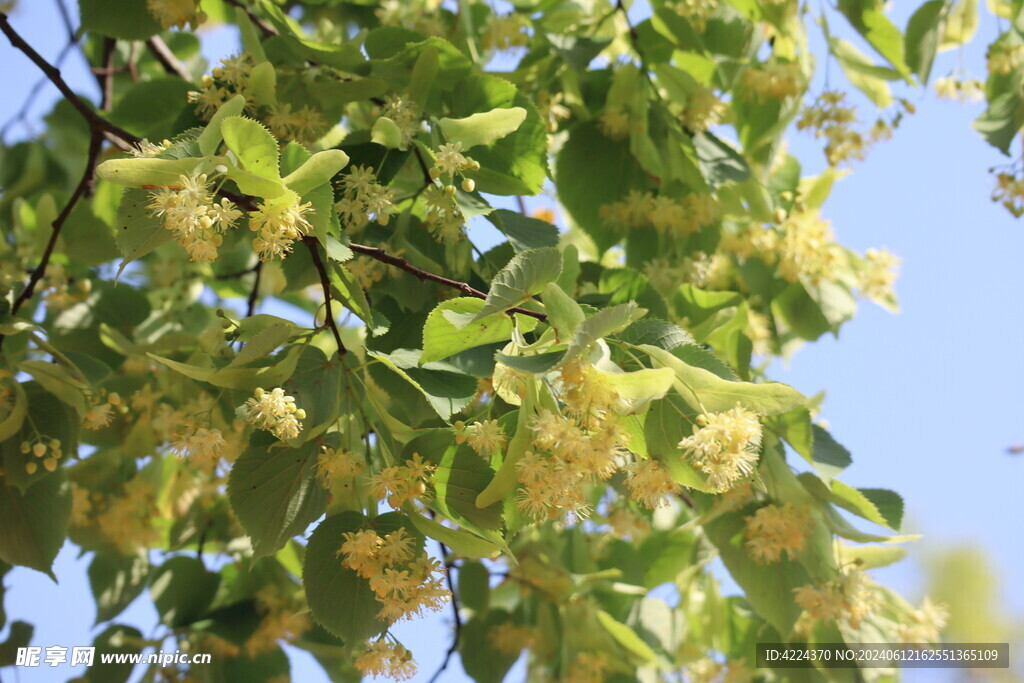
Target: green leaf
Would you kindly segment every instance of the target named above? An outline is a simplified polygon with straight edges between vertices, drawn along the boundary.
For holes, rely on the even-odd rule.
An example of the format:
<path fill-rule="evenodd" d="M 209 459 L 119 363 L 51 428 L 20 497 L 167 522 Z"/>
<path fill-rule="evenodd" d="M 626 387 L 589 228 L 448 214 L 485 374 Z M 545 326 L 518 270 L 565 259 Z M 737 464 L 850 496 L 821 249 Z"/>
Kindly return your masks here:
<path fill-rule="evenodd" d="M 879 54 L 904 76 L 909 75 L 909 69 L 904 61 L 903 38 L 899 30 L 884 13 L 876 0 L 839 0 L 838 7 L 841 13 L 845 15 L 852 25 Z"/>
<path fill-rule="evenodd" d="M 664 367 L 672 368 L 677 378 L 676 389 L 692 409 L 702 412 L 721 412 L 732 409 L 738 403 L 749 409 L 764 415 L 776 415 L 805 404 L 807 399 L 797 391 L 788 385 L 772 382 L 758 384 L 725 380 L 707 370 L 689 365 L 670 353 L 654 346 L 642 345 L 641 349 L 648 353 L 655 362 Z"/>
<path fill-rule="evenodd" d="M 565 356 L 564 351 L 556 351 L 526 356 L 512 356 L 499 352 L 494 355 L 497 361 L 511 368 L 534 374 L 542 374 L 547 372 L 559 363 Z"/>
<path fill-rule="evenodd" d="M 435 429 L 419 435 L 407 444 L 403 450 L 403 458 L 408 461 L 415 453 L 437 466 L 431 481 L 437 495 L 429 504 L 451 520 L 478 533 L 500 530 L 502 525 L 501 506 L 496 502 L 484 507 L 477 507 L 478 496 L 489 486 L 495 475 L 489 464 L 467 445 L 456 444 L 452 432 L 446 429 Z M 494 540 L 501 540 L 499 533 L 487 535 Z"/>
<path fill-rule="evenodd" d="M 130 661 L 117 661 L 118 655 L 125 656 L 139 655 L 143 648 L 141 643 L 144 639 L 143 634 L 137 629 L 133 627 L 119 624 L 113 624 L 97 635 L 93 640 L 94 652 L 94 666 L 103 672 L 103 681 L 111 683 L 127 683 L 135 667 Z M 103 663 L 103 656 L 111 656 L 110 663 Z"/>
<path fill-rule="evenodd" d="M 458 592 L 461 600 L 461 604 L 475 612 L 483 612 L 487 610 L 489 599 L 490 589 L 489 585 L 490 573 L 482 563 L 476 562 L 464 562 L 459 569 L 458 578 Z"/>
<path fill-rule="evenodd" d="M 240 117 L 228 117 L 221 123 L 221 131 L 226 145 L 234 154 L 246 172 L 274 181 L 280 180 L 279 157 L 279 150 L 277 141 L 263 125 L 251 119 Z"/>
<path fill-rule="evenodd" d="M 484 305 L 474 318 L 474 322 L 494 314 L 519 306 L 535 295 L 543 291 L 547 284 L 556 280 L 561 271 L 562 263 L 561 255 L 557 249 L 547 247 L 523 252 L 517 255 L 500 271 L 494 276 Z"/>
<path fill-rule="evenodd" d="M 183 109 L 188 106 L 188 92 L 193 88 L 190 84 L 178 77 L 163 76 L 137 82 L 124 92 L 108 116 L 114 123 L 143 137 L 157 142 L 171 137 L 179 131 L 173 126 Z"/>
<path fill-rule="evenodd" d="M 906 546 L 876 544 L 853 546 L 843 544 L 838 547 L 838 560 L 844 565 L 855 565 L 862 569 L 870 569 L 883 567 L 891 565 L 905 558 L 907 554 Z"/>
<path fill-rule="evenodd" d="M 8 414 L 0 423 L 0 442 L 4 441 L 11 437 L 21 429 L 28 411 L 28 403 L 25 391 L 20 382 L 11 382 L 7 382 L 13 387 L 14 403 L 8 409 Z"/>
<path fill-rule="evenodd" d="M 711 187 L 715 188 L 728 182 L 741 183 L 750 177 L 751 171 L 743 157 L 728 143 L 709 132 L 703 132 L 694 136 L 693 141 L 697 156 L 698 165 L 702 173 Z"/>
<path fill-rule="evenodd" d="M 467 406 L 477 390 L 477 379 L 464 373 L 456 367 L 443 361 L 420 364 L 421 350 L 398 349 L 390 354 L 372 351 L 367 354 L 380 361 L 419 390 L 442 419 L 446 420 Z"/>
<path fill-rule="evenodd" d="M 148 9 L 146 0 L 79 0 L 79 6 L 82 30 L 122 40 L 141 41 L 161 32 L 162 28 Z"/>
<path fill-rule="evenodd" d="M 901 497 L 894 492 L 886 489 L 857 489 L 837 481 L 833 481 L 829 500 L 835 504 L 869 521 L 894 530 L 899 530 L 903 513 L 903 502 Z"/>
<path fill-rule="evenodd" d="M 658 662 L 658 655 L 628 626 L 620 622 L 603 610 L 597 610 L 596 615 L 598 621 L 620 646 L 644 664 L 653 664 Z"/>
<path fill-rule="evenodd" d="M 444 301 L 431 311 L 423 328 L 423 351 L 419 362 L 426 363 L 444 359 L 470 348 L 510 340 L 514 326 L 513 317 L 499 314 L 469 323 L 485 304 L 483 300 L 465 297 Z M 516 314 L 515 318 L 521 332 L 533 331 L 538 322 L 536 318 Z"/>
<path fill-rule="evenodd" d="M 938 47 L 940 38 L 940 29 L 946 4 L 945 0 L 930 0 L 920 6 L 910 18 L 904 36 L 904 50 L 908 66 L 920 79 L 923 84 L 927 84 Z"/>
<path fill-rule="evenodd" d="M 319 152 L 313 155 L 295 171 L 283 179 L 286 186 L 300 195 L 304 195 L 318 187 L 331 181 L 349 162 L 349 156 L 340 150 L 333 149 Z"/>
<path fill-rule="evenodd" d="M 628 302 L 603 309 L 585 320 L 577 326 L 565 355 L 566 359 L 571 359 L 583 353 L 599 340 L 616 333 L 624 329 L 646 314 L 646 310 L 637 306 L 634 302 Z"/>
<path fill-rule="evenodd" d="M 969 43 L 977 31 L 979 24 L 979 15 L 978 0 L 957 0 L 946 18 L 939 51 L 944 51 Z"/>
<path fill-rule="evenodd" d="M 40 479 L 21 493 L 14 486 L 0 485 L 0 519 L 4 520 L 0 527 L 0 560 L 12 565 L 25 566 L 41 572 L 56 580 L 51 570 L 52 564 L 64 542 L 71 513 L 71 495 L 69 483 L 63 470 L 59 470 Z"/>
<path fill-rule="evenodd" d="M 558 228 L 554 225 L 539 219 L 526 216 L 518 212 L 502 209 L 497 209 L 487 214 L 487 220 L 505 235 L 515 252 L 520 253 L 533 249 L 545 247 L 557 247 L 559 240 Z"/>
<path fill-rule="evenodd" d="M 244 109 L 246 98 L 242 95 L 236 95 L 221 106 L 213 116 L 197 140 L 201 153 L 206 156 L 215 154 L 223 139 L 221 128 L 223 121 L 226 119 L 240 116 Z"/>
<path fill-rule="evenodd" d="M 97 552 L 88 568 L 88 575 L 91 591 L 95 601 L 97 610 L 95 624 L 113 620 L 140 594 L 146 585 L 150 569 L 149 561 L 145 554 L 140 554 L 128 556 L 109 552 Z"/>
<path fill-rule="evenodd" d="M 635 345 L 649 344 L 668 351 L 687 344 L 693 344 L 693 339 L 691 335 L 677 325 L 663 320 L 653 319 L 646 319 L 637 321 L 619 333 L 618 337 L 628 343 Z"/>
<path fill-rule="evenodd" d="M 974 121 L 973 126 L 983 137 L 990 144 L 1009 156 L 1009 147 L 1024 124 L 1024 99 L 1021 95 L 1018 88 L 1013 88 L 999 94 L 989 101 L 987 109 Z"/>
<path fill-rule="evenodd" d="M 463 529 L 448 527 L 420 514 L 413 509 L 403 508 L 412 523 L 420 533 L 443 543 L 453 552 L 466 558 L 496 558 L 502 551 L 501 547 L 495 543 L 484 539 Z"/>
<path fill-rule="evenodd" d="M 144 256 L 173 239 L 173 233 L 163 227 L 161 220 L 151 215 L 146 207 L 149 202 L 149 192 L 141 189 L 128 189 L 123 195 L 118 210 L 116 228 L 116 236 L 117 244 L 123 259 L 118 271 L 118 276 L 128 264 Z"/>
<path fill-rule="evenodd" d="M 375 122 L 371 130 L 371 141 L 384 147 L 390 149 L 397 149 L 402 147 L 402 142 L 403 138 L 401 130 L 393 120 L 385 116 L 381 116 Z"/>
<path fill-rule="evenodd" d="M 781 634 L 786 637 L 802 611 L 793 600 L 793 590 L 811 582 L 806 570 L 797 562 L 786 559 L 772 565 L 761 565 L 751 561 L 744 545 L 745 517 L 752 515 L 755 509 L 751 507 L 744 510 L 725 514 L 703 525 L 707 537 L 718 549 L 722 560 L 732 577 L 744 592 L 746 598 L 757 612 Z"/>
<path fill-rule="evenodd" d="M 577 225 L 593 239 L 599 251 L 603 252 L 621 240 L 621 235 L 603 222 L 600 212 L 601 206 L 615 202 L 632 190 L 646 187 L 646 176 L 631 154 L 628 143 L 608 139 L 602 135 L 596 123 L 589 122 L 573 128 L 567 141 L 557 156 L 554 179 L 560 201 Z"/>
<path fill-rule="evenodd" d="M 371 520 L 356 512 L 347 511 L 327 518 L 317 526 L 310 537 L 306 552 L 303 573 L 303 580 L 308 605 L 315 620 L 330 632 L 352 645 L 372 638 L 384 632 L 389 625 L 375 617 L 381 606 L 367 580 L 362 578 L 355 572 L 342 566 L 338 551 L 344 541 L 343 534 L 373 528 L 381 537 L 403 527 L 415 532 L 409 528 L 404 517 L 397 513 L 386 513 Z"/>
<path fill-rule="evenodd" d="M 153 571 L 149 592 L 162 623 L 175 627 L 186 626 L 200 619 L 213 601 L 221 581 L 221 575 L 208 571 L 200 560 L 194 557 L 179 555 L 169 559 Z"/>
<path fill-rule="evenodd" d="M 490 635 L 498 627 L 513 620 L 507 611 L 500 609 L 490 609 L 484 614 L 474 615 L 464 626 L 459 643 L 459 653 L 463 668 L 467 674 L 477 683 L 503 683 L 507 673 L 519 657 L 519 653 L 510 654 L 497 650 Z"/>
<path fill-rule="evenodd" d="M 830 38 L 830 46 L 849 82 L 868 97 L 878 108 L 883 109 L 891 105 L 893 101 L 892 94 L 884 76 L 878 75 L 891 71 L 892 77 L 899 78 L 899 74 L 894 71 L 882 69 L 871 64 L 867 58 L 849 42 L 841 39 Z"/>
<path fill-rule="evenodd" d="M 563 341 L 572 339 L 573 335 L 582 322 L 587 318 L 581 306 L 560 287 L 556 282 L 547 284 L 542 295 L 548 319 L 548 324 L 554 328 L 557 340 Z"/>
<path fill-rule="evenodd" d="M 461 119 L 441 118 L 438 123 L 448 143 L 461 142 L 463 149 L 467 150 L 479 145 L 487 145 L 516 131 L 526 119 L 527 111 L 521 107 L 496 108 L 486 112 L 477 113 Z"/>
<path fill-rule="evenodd" d="M 143 188 L 176 187 L 181 185 L 180 176 L 191 174 L 203 160 L 202 158 L 186 157 L 176 159 L 154 158 L 132 158 L 107 160 L 97 166 L 96 175 L 101 179 L 130 188 Z"/>
<path fill-rule="evenodd" d="M 0 643 L 0 667 L 15 666 L 17 661 L 17 653 L 19 649 L 30 645 L 34 632 L 34 626 L 26 622 L 17 620 L 11 623 L 7 638 L 4 642 Z"/>
<path fill-rule="evenodd" d="M 504 459 L 497 473 L 492 480 L 476 499 L 476 506 L 480 508 L 486 508 L 500 501 L 517 488 L 519 482 L 516 464 L 533 444 L 533 433 L 529 423 L 536 401 L 536 388 L 530 387 L 527 391 L 518 413 L 516 431 L 510 440 L 504 455 Z"/>
<path fill-rule="evenodd" d="M 479 192 L 504 195 L 533 195 L 539 193 L 547 177 L 548 141 L 547 128 L 532 100 L 519 93 L 513 84 L 497 76 L 479 75 L 457 78 L 452 96 L 451 115 L 465 117 L 494 109 L 504 110 L 521 109 L 526 112 L 525 120 L 512 132 L 486 146 L 476 146 L 472 152 L 472 158 L 481 164 L 481 169 L 473 174 Z M 517 114 L 502 114 L 508 118 Z M 442 77 L 445 70 L 442 63 Z"/>
<path fill-rule="evenodd" d="M 257 432 L 250 441 L 249 445 L 232 467 L 227 489 L 233 510 L 252 541 L 254 558 L 271 555 L 284 546 L 290 538 L 303 533 L 309 525 L 323 514 L 327 504 L 327 492 L 317 478 L 317 459 L 321 446 L 313 440 L 297 448 L 288 448 L 267 433 Z"/>
<path fill-rule="evenodd" d="M 276 107 L 277 103 L 276 91 L 277 87 L 277 75 L 273 64 L 268 61 L 261 61 L 256 64 L 248 78 L 246 89 L 254 104 L 259 107 Z"/>
<path fill-rule="evenodd" d="M 852 464 L 852 458 L 848 450 L 833 439 L 830 433 L 818 425 L 812 425 L 813 439 L 812 461 L 816 471 L 826 481 L 831 480 Z"/>

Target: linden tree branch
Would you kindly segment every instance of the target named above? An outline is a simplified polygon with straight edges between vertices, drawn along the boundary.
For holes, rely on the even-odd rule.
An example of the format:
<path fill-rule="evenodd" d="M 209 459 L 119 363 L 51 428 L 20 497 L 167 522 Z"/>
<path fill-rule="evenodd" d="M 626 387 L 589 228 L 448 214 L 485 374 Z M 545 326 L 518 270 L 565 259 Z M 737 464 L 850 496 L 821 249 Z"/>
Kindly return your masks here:
<path fill-rule="evenodd" d="M 331 329 L 337 344 L 339 355 L 347 354 L 347 350 L 342 341 L 340 333 L 333 316 L 329 277 L 319 253 L 316 239 L 311 237 L 304 237 L 303 242 L 309 249 L 313 263 L 319 275 L 324 295 L 325 319 L 327 326 Z"/>

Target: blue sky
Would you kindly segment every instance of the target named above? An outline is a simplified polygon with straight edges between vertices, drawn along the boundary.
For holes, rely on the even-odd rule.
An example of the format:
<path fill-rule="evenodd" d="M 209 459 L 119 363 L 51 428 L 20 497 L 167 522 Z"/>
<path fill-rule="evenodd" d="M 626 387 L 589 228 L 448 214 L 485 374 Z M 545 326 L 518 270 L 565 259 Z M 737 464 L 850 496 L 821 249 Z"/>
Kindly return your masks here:
<path fill-rule="evenodd" d="M 843 328 L 840 340 L 825 338 L 800 350 L 788 364 L 775 363 L 770 374 L 810 395 L 827 389 L 823 413 L 835 438 L 853 452 L 854 464 L 842 477 L 849 485 L 893 488 L 907 501 L 906 530 L 926 535 L 925 545 L 911 546 L 909 560 L 874 575 L 913 599 L 921 598 L 921 548 L 972 542 L 989 554 L 1001 572 L 1009 613 L 1024 613 L 1022 571 L 1024 540 L 1015 517 L 1024 511 L 1019 489 L 1024 477 L 1024 458 L 1005 455 L 1006 446 L 1024 441 L 1024 364 L 1018 351 L 1024 334 L 1024 232 L 1018 222 L 988 198 L 993 184 L 987 168 L 1007 162 L 969 127 L 984 106 L 942 102 L 929 92 L 912 91 L 906 94 L 918 106 L 918 114 L 906 118 L 892 140 L 876 146 L 835 189 L 824 210 L 842 244 L 858 250 L 885 245 L 904 259 L 897 289 L 903 311 L 895 316 L 865 302 L 856 319 Z M 72 646 L 91 643 L 94 611 L 85 576 L 86 561 L 75 560 L 75 548 L 64 547 L 56 566 L 60 586 L 29 570 L 17 569 L 7 577 L 6 607 L 9 620 L 21 618 L 36 623 L 35 644 Z M 24 0 L 11 22 L 46 58 L 54 59 L 66 39 L 53 1 Z M 448 613 L 399 627 L 396 634 L 416 653 L 423 681 L 434 671 L 448 645 Z M 0 122 L 12 116 L 40 74 L 22 56 L 0 40 L 0 61 L 6 81 L 0 105 Z M 976 76 L 984 75 L 983 48 L 996 34 L 995 22 L 984 16 L 979 37 L 962 58 Z M 790 149 L 812 173 L 825 165 L 817 141 L 794 133 Z M 73 51 L 64 63 L 64 76 L 76 87 L 93 96 L 96 89 L 80 55 Z M 120 621 L 150 628 L 156 619 L 146 598 L 133 605 Z M 65 665 L 52 670 L 19 670 L 19 681 L 65 681 L 73 672 Z M 305 654 L 293 659 L 295 679 L 315 683 L 324 679 Z M 203 47 L 209 57 L 235 49 L 230 34 L 214 32 Z M 35 120 L 51 107 L 57 92 L 47 86 L 29 118 Z M 932 77 L 944 76 L 958 58 L 954 52 L 939 57 Z M 466 681 L 456 661 L 443 681 Z M 895 14 L 901 26 L 916 3 L 906 3 Z"/>

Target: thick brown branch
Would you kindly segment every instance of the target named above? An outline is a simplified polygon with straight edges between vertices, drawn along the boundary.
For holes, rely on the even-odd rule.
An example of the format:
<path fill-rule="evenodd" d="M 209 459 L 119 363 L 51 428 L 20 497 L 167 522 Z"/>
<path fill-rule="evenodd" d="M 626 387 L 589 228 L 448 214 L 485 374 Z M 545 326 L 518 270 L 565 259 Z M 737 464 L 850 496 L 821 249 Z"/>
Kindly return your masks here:
<path fill-rule="evenodd" d="M 347 246 L 354 252 L 368 256 L 382 262 L 410 273 L 422 281 L 432 281 L 455 289 L 469 296 L 486 300 L 487 295 L 466 283 L 447 278 L 418 268 L 405 259 L 389 254 L 381 248 L 351 243 Z M 532 317 L 545 322 L 548 317 L 543 313 L 517 307 L 509 309 L 509 313 L 516 313 Z"/>
<path fill-rule="evenodd" d="M 127 142 L 134 143 L 140 142 L 140 138 L 126 131 L 100 116 L 75 94 L 63 79 L 59 70 L 44 59 L 16 32 L 10 24 L 6 14 L 0 12 L 0 29 L 10 41 L 13 46 L 25 54 L 49 79 L 69 102 L 86 120 L 93 131 L 101 131 L 110 133 Z"/>
<path fill-rule="evenodd" d="M 16 315 L 19 311 L 32 297 L 39 282 L 45 275 L 49 262 L 57 243 L 63 225 L 78 202 L 85 194 L 91 185 L 97 160 L 101 150 L 103 137 L 99 131 L 93 131 L 87 156 L 85 168 L 81 179 L 64 208 L 52 224 L 51 233 L 38 266 L 33 270 L 24 289 L 14 301 L 11 310 L 12 315 Z M 0 346 L 4 338 L 0 334 Z"/>
<path fill-rule="evenodd" d="M 318 243 L 315 237 L 304 237 L 303 242 L 309 249 L 313 263 L 319 275 L 325 299 L 325 318 L 327 326 L 331 329 L 337 344 L 339 356 L 346 354 L 347 350 L 341 339 L 340 333 L 333 316 L 329 277 L 318 250 Z"/>
<path fill-rule="evenodd" d="M 186 81 L 191 81 L 192 77 L 182 64 L 163 40 L 158 36 L 154 36 L 146 40 L 146 46 L 154 57 L 163 67 L 167 73 L 179 76 Z"/>
<path fill-rule="evenodd" d="M 243 10 L 262 33 L 266 37 L 270 37 L 278 35 L 278 31 L 264 20 L 254 13 L 252 9 L 238 0 L 225 0 L 226 4 L 234 6 Z"/>

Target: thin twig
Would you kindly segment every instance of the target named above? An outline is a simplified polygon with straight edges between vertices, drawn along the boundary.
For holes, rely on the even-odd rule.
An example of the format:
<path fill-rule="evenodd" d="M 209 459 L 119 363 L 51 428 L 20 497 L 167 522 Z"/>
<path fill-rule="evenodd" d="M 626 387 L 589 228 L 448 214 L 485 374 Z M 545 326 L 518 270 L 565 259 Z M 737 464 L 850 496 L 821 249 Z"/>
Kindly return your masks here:
<path fill-rule="evenodd" d="M 101 91 L 101 100 L 100 109 L 107 112 L 111 110 L 113 101 L 114 69 L 114 62 L 116 51 L 116 40 L 112 38 L 105 38 L 103 44 L 102 69 L 93 69 Z"/>
<path fill-rule="evenodd" d="M 185 67 L 176 57 L 173 52 L 159 36 L 153 36 L 146 40 L 146 45 L 151 53 L 169 74 L 176 75 L 187 81 L 191 81 L 192 77 Z"/>
<path fill-rule="evenodd" d="M 411 264 L 405 259 L 389 254 L 381 248 L 351 243 L 348 247 L 354 252 L 369 256 L 377 260 L 410 273 L 422 281 L 432 281 L 456 289 L 469 296 L 486 300 L 487 295 L 466 283 L 447 278 L 421 269 Z M 532 317 L 542 321 L 548 320 L 546 314 L 536 311 L 516 307 L 507 310 L 511 313 L 516 313 Z"/>
<path fill-rule="evenodd" d="M 327 326 L 331 329 L 337 344 L 339 356 L 347 353 L 347 349 L 343 343 L 341 337 L 340 332 L 335 322 L 332 309 L 332 299 L 330 291 L 330 281 L 325 267 L 318 250 L 318 244 L 316 238 L 306 237 L 302 240 L 309 250 L 312 258 L 313 263 L 319 274 L 320 279 L 325 299 L 325 318 Z"/>
<path fill-rule="evenodd" d="M 247 302 L 247 317 L 253 317 L 258 298 L 261 280 L 263 262 L 261 259 L 251 270 L 254 274 L 255 278 Z"/>
<path fill-rule="evenodd" d="M 434 184 L 434 180 L 430 173 L 429 169 L 423 157 L 422 152 L 419 146 L 415 145 L 413 148 L 415 156 L 422 171 L 425 183 L 428 185 Z"/>
<path fill-rule="evenodd" d="M 100 116 L 87 105 L 67 84 L 62 77 L 59 70 L 44 59 L 11 26 L 5 13 L 0 12 L 0 32 L 4 33 L 13 46 L 25 54 L 49 79 L 74 108 L 84 117 L 89 124 L 91 129 L 108 132 L 129 143 L 139 143 L 141 139 Z"/>
<path fill-rule="evenodd" d="M 523 215 L 528 215 L 526 204 L 524 198 L 520 195 L 516 195 L 516 198 L 519 212 Z"/>
<path fill-rule="evenodd" d="M 37 284 L 45 275 L 49 261 L 55 248 L 62 228 L 66 220 L 81 198 L 90 187 L 93 177 L 95 166 L 101 150 L 103 138 L 99 131 L 94 130 L 91 137 L 84 171 L 80 181 L 64 208 L 52 224 L 51 233 L 38 266 L 33 270 L 25 287 L 13 303 L 11 310 L 11 315 L 16 315 L 23 306 L 33 295 Z M 0 334 L 0 346 L 5 338 Z"/>
<path fill-rule="evenodd" d="M 447 668 L 453 655 L 457 650 L 461 639 L 462 623 L 459 604 L 451 572 L 453 565 L 448 558 L 448 550 L 444 543 L 438 541 L 445 568 L 445 577 L 451 597 L 452 611 L 454 619 L 454 632 L 451 645 L 448 649 L 440 666 L 427 683 L 434 683 Z"/>
<path fill-rule="evenodd" d="M 264 20 L 254 13 L 252 9 L 238 0 L 225 0 L 225 3 L 241 9 L 247 14 L 250 19 L 264 35 L 266 37 L 270 37 L 278 35 L 278 31 Z"/>

